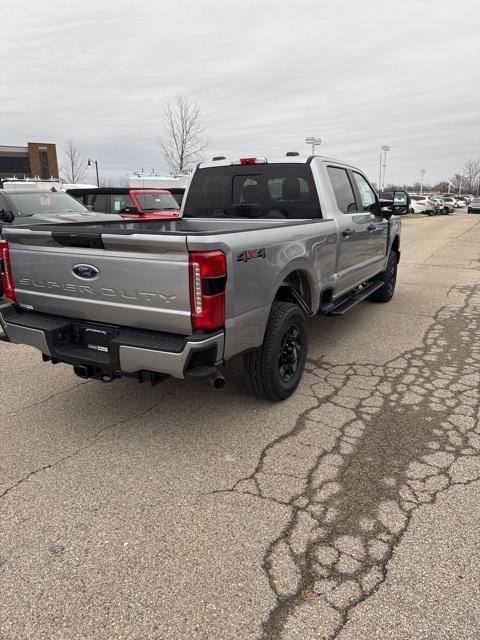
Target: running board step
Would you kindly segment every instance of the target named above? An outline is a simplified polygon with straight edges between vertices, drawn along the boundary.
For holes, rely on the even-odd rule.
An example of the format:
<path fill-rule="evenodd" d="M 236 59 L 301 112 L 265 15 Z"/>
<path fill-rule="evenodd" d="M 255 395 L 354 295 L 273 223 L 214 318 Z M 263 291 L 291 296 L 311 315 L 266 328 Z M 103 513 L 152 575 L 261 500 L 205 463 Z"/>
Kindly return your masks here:
<path fill-rule="evenodd" d="M 217 368 L 215 366 L 207 365 L 201 365 L 188 370 L 187 370 L 185 375 L 191 378 L 200 379 L 210 378 L 214 376 L 217 372 Z"/>
<path fill-rule="evenodd" d="M 375 291 L 383 286 L 383 281 L 373 281 L 362 289 L 337 305 L 335 305 L 332 309 L 328 311 L 327 315 L 339 316 L 343 315 L 368 297 Z"/>

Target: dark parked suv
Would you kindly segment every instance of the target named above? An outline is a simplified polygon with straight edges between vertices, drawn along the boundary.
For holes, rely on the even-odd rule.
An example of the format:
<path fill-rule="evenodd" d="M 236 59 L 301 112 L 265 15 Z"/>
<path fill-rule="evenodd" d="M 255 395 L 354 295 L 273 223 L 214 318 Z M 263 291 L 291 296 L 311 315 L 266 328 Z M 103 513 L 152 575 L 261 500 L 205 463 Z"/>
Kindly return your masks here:
<path fill-rule="evenodd" d="M 63 214 L 88 214 L 89 210 L 74 198 L 63 191 L 31 189 L 5 190 L 0 189 L 0 229 L 3 224 L 10 223 L 20 224 L 25 223 L 39 223 L 52 221 L 52 216 L 57 216 Z M 26 217 L 29 220 L 21 220 Z"/>

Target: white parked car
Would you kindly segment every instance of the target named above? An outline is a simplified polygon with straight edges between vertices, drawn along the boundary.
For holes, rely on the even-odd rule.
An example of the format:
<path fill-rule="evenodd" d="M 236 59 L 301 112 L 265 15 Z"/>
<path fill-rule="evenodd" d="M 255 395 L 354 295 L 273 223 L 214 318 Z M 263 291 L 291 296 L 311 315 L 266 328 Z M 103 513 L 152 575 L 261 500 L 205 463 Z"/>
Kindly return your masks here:
<path fill-rule="evenodd" d="M 411 201 L 409 211 L 411 213 L 426 213 L 433 208 L 427 196 L 411 195 Z"/>

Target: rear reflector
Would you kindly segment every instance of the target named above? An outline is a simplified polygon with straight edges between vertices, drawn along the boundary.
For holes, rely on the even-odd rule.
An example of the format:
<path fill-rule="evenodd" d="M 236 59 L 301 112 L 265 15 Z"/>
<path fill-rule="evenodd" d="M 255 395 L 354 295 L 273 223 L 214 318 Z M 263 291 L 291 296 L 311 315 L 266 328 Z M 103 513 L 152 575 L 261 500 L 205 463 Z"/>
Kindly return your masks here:
<path fill-rule="evenodd" d="M 266 158 L 246 157 L 248 158 L 242 158 L 235 160 L 233 160 L 231 164 L 234 165 L 247 165 L 262 164 L 266 164 L 267 162 Z"/>
<path fill-rule="evenodd" d="M 15 289 L 11 269 L 8 243 L 4 240 L 0 240 L 0 278 L 3 290 L 5 296 L 11 300 L 15 300 Z"/>
<path fill-rule="evenodd" d="M 220 251 L 210 251 L 206 252 L 189 252 L 190 293 L 192 325 L 195 329 L 211 330 L 221 327 L 225 321 L 225 288 L 227 275 L 225 254 Z"/>

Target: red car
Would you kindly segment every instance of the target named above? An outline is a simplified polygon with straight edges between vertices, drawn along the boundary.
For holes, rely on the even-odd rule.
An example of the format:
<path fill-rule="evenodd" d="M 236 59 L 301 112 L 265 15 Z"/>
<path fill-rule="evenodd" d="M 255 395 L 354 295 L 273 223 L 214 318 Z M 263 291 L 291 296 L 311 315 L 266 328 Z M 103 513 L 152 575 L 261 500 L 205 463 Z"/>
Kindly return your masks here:
<path fill-rule="evenodd" d="M 180 205 L 168 190 L 162 189 L 140 189 L 99 187 L 99 188 L 68 189 L 67 192 L 78 200 L 90 210 L 105 213 L 115 213 L 127 218 L 135 219 L 168 218 L 175 218 L 180 216 Z"/>

